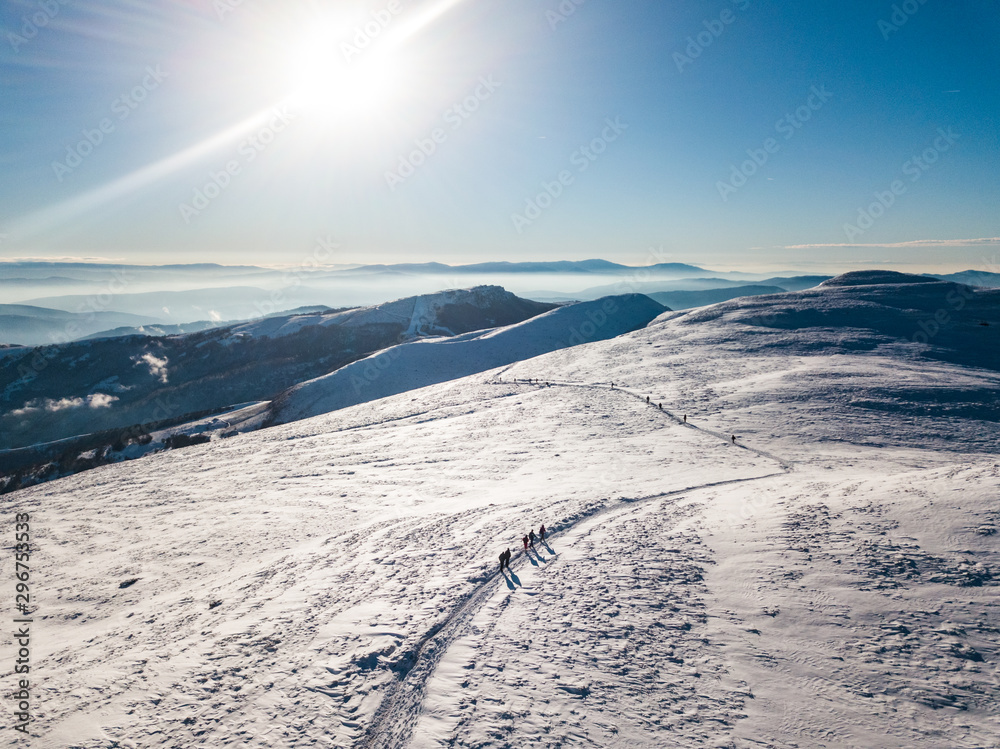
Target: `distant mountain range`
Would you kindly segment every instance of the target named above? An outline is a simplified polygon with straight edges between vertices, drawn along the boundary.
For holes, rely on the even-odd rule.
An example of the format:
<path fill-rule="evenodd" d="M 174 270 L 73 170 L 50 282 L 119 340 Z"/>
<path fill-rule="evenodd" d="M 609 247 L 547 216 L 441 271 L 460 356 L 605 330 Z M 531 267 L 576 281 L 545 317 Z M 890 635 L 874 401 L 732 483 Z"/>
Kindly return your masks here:
<path fill-rule="evenodd" d="M 488 275 L 515 274 L 582 274 L 644 277 L 650 274 L 671 278 L 710 278 L 736 280 L 751 280 L 767 284 L 771 280 L 758 273 L 731 271 L 714 271 L 695 265 L 676 262 L 631 266 L 600 259 L 578 261 L 540 261 L 514 262 L 498 261 L 452 265 L 435 262 L 351 265 L 345 264 L 304 269 L 310 278 L 352 277 L 384 273 L 423 275 L 481 274 Z M 279 278 L 289 273 L 289 269 L 252 266 L 233 266 L 210 263 L 155 265 L 137 265 L 106 263 L 78 263 L 19 261 L 15 262 L 0 262 L 0 289 L 28 284 L 48 283 L 53 285 L 105 281 L 113 273 L 126 274 L 138 282 L 153 276 L 163 280 L 197 280 L 199 285 L 219 279 Z M 1000 273 L 974 270 L 933 276 L 939 279 L 992 288 L 1000 287 Z M 801 277 L 787 272 L 780 277 Z M 811 276 L 826 279 L 831 275 Z"/>
<path fill-rule="evenodd" d="M 136 327 L 159 322 L 156 318 L 115 311 L 93 310 L 82 312 L 74 312 L 22 304 L 0 304 L 0 342 L 18 345 L 38 345 L 75 340 L 111 328 L 122 326 Z"/>
<path fill-rule="evenodd" d="M 599 259 L 576 261 L 493 262 L 453 265 L 433 262 L 316 267 L 308 270 L 219 265 L 211 263 L 153 266 L 102 264 L 24 262 L 0 263 L 0 299 L 19 303 L 20 311 L 0 309 L 0 344 L 46 345 L 55 341 L 137 334 L 159 336 L 196 332 L 307 306 L 334 308 L 370 306 L 389 299 L 434 293 L 445 288 L 500 284 L 524 298 L 550 303 L 584 301 L 628 293 L 665 294 L 692 292 L 686 295 L 660 298 L 673 308 L 688 308 L 739 296 L 811 289 L 831 276 L 782 274 L 764 278 L 760 274 L 714 271 L 687 263 L 659 263 L 639 268 Z M 971 270 L 933 277 L 983 288 L 1000 288 L 1000 273 Z M 60 311 L 81 317 L 55 316 Z"/>
<path fill-rule="evenodd" d="M 713 304 L 741 297 L 755 296 L 786 293 L 787 289 L 775 286 L 753 285 L 697 291 L 655 292 L 647 295 L 673 310 L 681 310 Z"/>
<path fill-rule="evenodd" d="M 701 276 L 711 272 L 699 267 L 682 263 L 663 263 L 640 267 L 628 266 L 600 259 L 580 261 L 522 262 L 489 262 L 459 265 L 447 265 L 438 263 L 376 265 L 367 265 L 344 271 L 347 275 L 368 274 L 388 271 L 409 273 L 446 275 L 451 274 L 517 274 L 521 273 L 554 274 L 574 273 L 587 274 L 621 275 L 634 274 L 638 271 L 673 277 Z"/>

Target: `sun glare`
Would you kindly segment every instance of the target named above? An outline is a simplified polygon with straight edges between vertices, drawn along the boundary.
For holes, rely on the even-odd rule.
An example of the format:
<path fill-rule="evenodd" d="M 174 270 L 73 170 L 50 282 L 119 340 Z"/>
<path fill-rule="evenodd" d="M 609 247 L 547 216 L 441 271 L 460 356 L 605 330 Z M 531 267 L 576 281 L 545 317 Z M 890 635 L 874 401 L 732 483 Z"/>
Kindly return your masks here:
<path fill-rule="evenodd" d="M 367 49 L 361 54 L 350 56 L 344 54 L 339 35 L 332 32 L 311 34 L 296 51 L 290 73 L 293 100 L 297 108 L 305 114 L 349 124 L 362 124 L 376 116 L 390 112 L 401 103 L 405 69 L 394 50 L 374 47 Z"/>

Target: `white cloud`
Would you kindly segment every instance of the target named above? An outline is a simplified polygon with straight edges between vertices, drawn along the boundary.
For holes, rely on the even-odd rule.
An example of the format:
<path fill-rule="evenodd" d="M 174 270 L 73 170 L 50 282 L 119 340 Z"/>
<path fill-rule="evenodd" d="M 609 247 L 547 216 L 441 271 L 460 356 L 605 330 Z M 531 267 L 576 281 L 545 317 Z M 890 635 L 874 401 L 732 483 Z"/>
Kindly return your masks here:
<path fill-rule="evenodd" d="M 95 256 L 20 256 L 16 257 L 8 257 L 0 259 L 0 263 L 37 262 L 68 263 L 93 263 L 97 264 L 116 263 L 122 263 L 128 260 L 125 258 L 118 258 Z M 0 237 L 7 237 L 8 235 L 0 233 Z"/>
<path fill-rule="evenodd" d="M 144 363 L 148 366 L 151 375 L 159 379 L 161 383 L 166 384 L 168 381 L 168 376 L 167 369 L 168 361 L 166 357 L 162 358 L 158 358 L 151 353 L 146 353 L 139 359 L 135 363 Z"/>
<path fill-rule="evenodd" d="M 978 246 L 1000 244 L 1000 237 L 992 238 L 979 238 L 944 240 L 930 239 L 915 240 L 895 243 L 871 243 L 867 244 L 853 243 L 840 243 L 806 244 L 786 246 L 782 249 L 846 248 L 909 248 L 951 246 Z"/>
<path fill-rule="evenodd" d="M 118 397 L 107 394 L 100 393 L 96 393 L 88 396 L 88 406 L 91 408 L 106 408 L 110 407 L 112 403 L 118 400 Z"/>
<path fill-rule="evenodd" d="M 209 310 L 209 317 L 212 322 L 220 322 L 222 319 L 221 314 L 214 310 Z"/>
<path fill-rule="evenodd" d="M 25 416 L 43 412 L 54 413 L 65 410 L 83 408 L 107 408 L 120 399 L 118 397 L 102 393 L 89 394 L 86 398 L 78 397 L 72 397 L 57 399 L 34 399 L 25 403 L 24 407 L 10 411 L 13 416 Z"/>

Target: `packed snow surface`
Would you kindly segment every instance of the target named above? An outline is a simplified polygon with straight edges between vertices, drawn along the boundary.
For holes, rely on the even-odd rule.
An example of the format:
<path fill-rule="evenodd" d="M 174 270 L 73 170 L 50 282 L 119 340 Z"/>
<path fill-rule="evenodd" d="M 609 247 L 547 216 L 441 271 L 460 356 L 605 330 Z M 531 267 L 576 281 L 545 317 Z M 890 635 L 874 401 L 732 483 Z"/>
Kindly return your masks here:
<path fill-rule="evenodd" d="M 926 343 L 893 332 L 910 314 L 915 332 L 927 303 L 861 285 L 663 315 L 636 332 L 245 435 L 105 467 L 8 495 L 9 511 L 32 513 L 34 746 L 75 747 L 760 747 L 994 748 L 1000 746 L 1000 532 L 1000 468 L 994 399 L 1000 380 L 988 351 L 963 355 L 945 346 L 952 327 Z M 551 536 L 525 553 L 519 538 L 544 522 Z M 498 553 L 514 550 L 510 573 L 498 571 Z M 25 745 L 6 721 L 8 745 Z"/>

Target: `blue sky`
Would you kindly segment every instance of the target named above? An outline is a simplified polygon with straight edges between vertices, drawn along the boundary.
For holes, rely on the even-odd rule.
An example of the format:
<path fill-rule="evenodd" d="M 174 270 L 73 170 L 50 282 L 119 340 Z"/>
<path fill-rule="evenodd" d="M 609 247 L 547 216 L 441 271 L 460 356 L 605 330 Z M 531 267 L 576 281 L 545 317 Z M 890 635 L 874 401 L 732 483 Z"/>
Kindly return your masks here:
<path fill-rule="evenodd" d="M 1000 3 L 891 2 L 787 3 L 729 0 L 688 2 L 585 0 L 337 0 L 208 0 L 72 2 L 28 0 L 3 4 L 0 62 L 3 89 L 0 198 L 0 257 L 95 257 L 141 263 L 186 262 L 294 264 L 309 255 L 318 237 L 336 237 L 340 263 L 604 258 L 635 265 L 669 259 L 717 268 L 831 270 L 868 266 L 938 270 L 981 267 L 1000 252 L 1000 44 Z"/>

